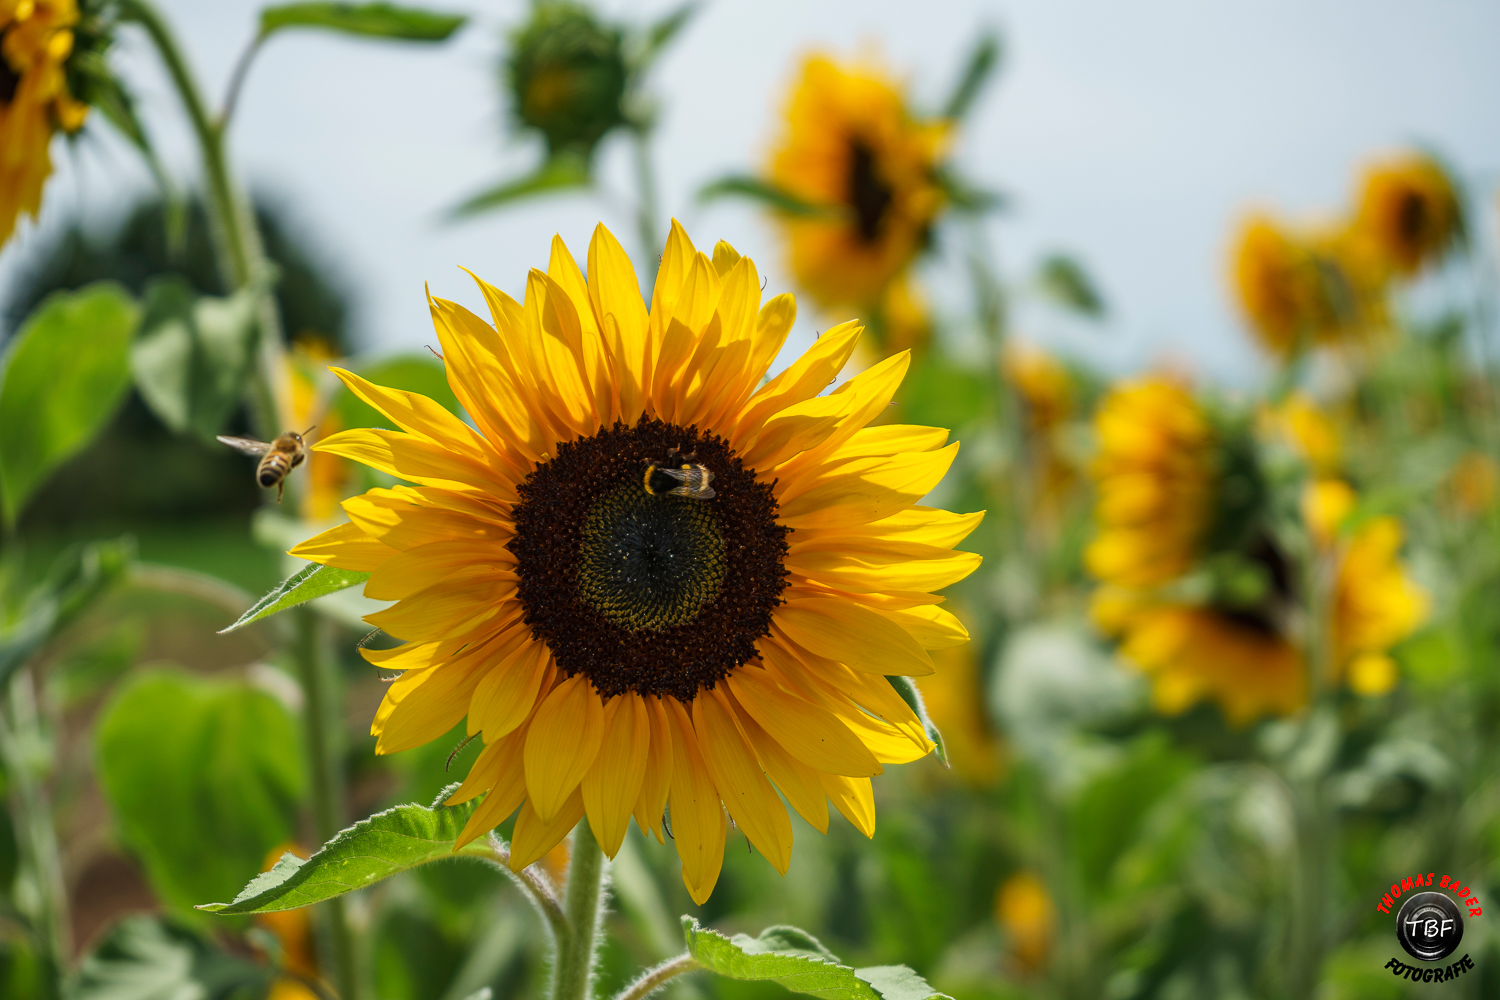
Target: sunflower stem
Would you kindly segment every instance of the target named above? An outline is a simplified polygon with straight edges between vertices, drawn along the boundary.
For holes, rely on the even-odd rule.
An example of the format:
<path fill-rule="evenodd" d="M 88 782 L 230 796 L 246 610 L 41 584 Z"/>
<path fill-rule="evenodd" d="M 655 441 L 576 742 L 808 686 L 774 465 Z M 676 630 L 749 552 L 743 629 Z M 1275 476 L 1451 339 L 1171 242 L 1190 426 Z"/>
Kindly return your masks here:
<path fill-rule="evenodd" d="M 673 978 L 702 968 L 701 964 L 689 954 L 684 954 L 666 961 L 643 973 L 627 987 L 615 996 L 614 1000 L 642 1000 L 663 986 Z"/>
<path fill-rule="evenodd" d="M 568 921 L 549 879 L 534 864 L 517 873 L 510 868 L 510 853 L 508 847 L 492 830 L 485 845 L 474 844 L 464 850 L 482 857 L 494 864 L 524 892 L 549 925 L 554 937 L 554 947 L 560 951 L 562 944 L 570 935 Z"/>
<path fill-rule="evenodd" d="M 598 942 L 607 865 L 588 823 L 585 819 L 576 826 L 573 835 L 564 904 L 569 930 L 568 939 L 559 942 L 553 986 L 552 1000 L 589 1000 Z"/>
<path fill-rule="evenodd" d="M 651 129 L 640 126 L 632 131 L 637 187 L 637 228 L 643 251 L 641 281 L 646 301 L 650 301 L 664 244 L 659 234 L 656 223 L 657 199 L 655 172 L 651 151 Z"/>
<path fill-rule="evenodd" d="M 303 715 L 306 751 L 313 784 L 313 809 L 314 831 L 320 843 L 328 842 L 341 828 L 342 787 L 339 749 L 333 736 L 334 703 L 323 644 L 322 623 L 317 613 L 305 606 L 293 609 L 296 640 L 292 647 L 292 654 L 305 699 Z M 359 990 L 354 964 L 354 949 L 344 899 L 336 896 L 319 905 L 326 923 L 326 940 L 332 976 L 341 1000 L 357 1000 Z"/>

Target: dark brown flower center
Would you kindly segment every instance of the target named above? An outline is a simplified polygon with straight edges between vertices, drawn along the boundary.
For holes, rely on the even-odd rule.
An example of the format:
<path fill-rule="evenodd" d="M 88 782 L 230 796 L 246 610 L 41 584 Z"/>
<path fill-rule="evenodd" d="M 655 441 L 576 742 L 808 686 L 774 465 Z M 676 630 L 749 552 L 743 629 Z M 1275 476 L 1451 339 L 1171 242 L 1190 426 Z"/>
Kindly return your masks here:
<path fill-rule="evenodd" d="M 851 140 L 849 153 L 848 200 L 854 211 L 857 228 L 863 241 L 871 244 L 879 238 L 885 216 L 893 199 L 893 190 L 880 175 L 876 155 L 872 147 L 862 139 L 856 137 Z"/>
<path fill-rule="evenodd" d="M 8 107 L 13 101 L 21 80 L 20 74 L 13 68 L 0 50 L 0 104 Z M 0 49 L 3 50 L 4 41 L 9 29 L 0 30 Z"/>
<path fill-rule="evenodd" d="M 1426 197 L 1415 191 L 1409 191 L 1402 196 L 1397 215 L 1398 232 L 1402 240 L 1409 244 L 1419 244 L 1426 237 L 1429 224 L 1429 208 Z"/>
<path fill-rule="evenodd" d="M 777 505 L 769 485 L 759 482 L 720 437 L 643 417 L 633 428 L 620 423 L 589 438 L 563 444 L 518 487 L 521 500 L 513 510 L 517 534 L 508 546 L 517 557 L 520 601 L 533 636 L 546 643 L 568 677 L 582 672 L 605 697 L 631 691 L 689 700 L 756 655 L 755 641 L 769 634 L 770 615 L 785 587 L 786 528 L 776 522 Z M 649 493 L 642 480 L 649 465 L 682 459 L 701 464 L 713 474 L 713 499 Z"/>

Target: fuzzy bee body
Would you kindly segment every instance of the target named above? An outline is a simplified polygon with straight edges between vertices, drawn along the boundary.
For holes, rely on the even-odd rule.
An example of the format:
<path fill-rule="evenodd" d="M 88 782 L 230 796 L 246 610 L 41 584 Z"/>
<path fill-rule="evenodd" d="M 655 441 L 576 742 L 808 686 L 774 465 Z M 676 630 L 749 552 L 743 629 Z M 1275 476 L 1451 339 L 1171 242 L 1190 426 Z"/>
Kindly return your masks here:
<path fill-rule="evenodd" d="M 248 455 L 261 457 L 256 469 L 256 482 L 263 488 L 278 487 L 278 504 L 283 494 L 286 476 L 305 460 L 307 451 L 304 439 L 314 428 L 310 428 L 300 434 L 289 431 L 279 435 L 271 443 L 253 439 L 218 435 L 218 441 Z"/>
<path fill-rule="evenodd" d="M 648 494 L 678 496 L 707 501 L 717 495 L 710 485 L 714 474 L 700 463 L 684 463 L 676 467 L 653 464 L 647 466 L 643 478 L 644 488 Z"/>

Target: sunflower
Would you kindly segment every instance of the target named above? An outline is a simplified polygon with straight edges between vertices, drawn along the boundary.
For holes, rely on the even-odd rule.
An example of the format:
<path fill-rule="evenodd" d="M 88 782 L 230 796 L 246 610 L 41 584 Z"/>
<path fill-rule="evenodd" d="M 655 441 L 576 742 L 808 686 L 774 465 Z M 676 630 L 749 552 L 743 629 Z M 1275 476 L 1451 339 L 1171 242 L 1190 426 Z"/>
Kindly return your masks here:
<path fill-rule="evenodd" d="M 1180 575 L 1192 565 L 1212 524 L 1217 487 L 1218 439 L 1205 413 L 1184 388 L 1164 378 L 1147 378 L 1117 387 L 1102 402 L 1095 420 L 1100 449 L 1093 470 L 1099 493 L 1095 516 L 1098 532 L 1084 554 L 1089 572 L 1105 582 L 1131 587 L 1153 587 Z"/>
<path fill-rule="evenodd" d="M 69 93 L 65 67 L 74 45 L 74 27 L 80 18 L 75 0 L 0 0 L 0 245 L 9 239 L 22 212 L 35 218 L 40 206 L 43 186 L 52 169 L 48 150 L 53 134 L 60 129 L 70 133 L 82 127 L 88 108 Z"/>
<path fill-rule="evenodd" d="M 325 437 L 342 429 L 342 420 L 338 413 L 327 406 L 327 400 L 321 397 L 315 371 L 336 355 L 324 338 L 313 336 L 297 338 L 285 359 L 292 413 L 291 426 L 299 429 L 316 425 Z M 314 454 L 309 457 L 300 509 L 302 519 L 313 522 L 325 522 L 334 517 L 339 503 L 351 481 L 353 469 L 345 459 Z"/>
<path fill-rule="evenodd" d="M 1158 603 L 1138 593 L 1107 587 L 1096 594 L 1091 611 L 1096 624 L 1106 632 L 1121 637 L 1120 653 L 1128 662 L 1150 678 L 1154 708 L 1165 715 L 1177 715 L 1203 700 L 1215 700 L 1233 725 L 1244 725 L 1265 714 L 1288 714 L 1298 709 L 1306 699 L 1306 682 L 1302 656 L 1295 646 L 1261 615 L 1179 603 Z"/>
<path fill-rule="evenodd" d="M 1424 266 L 1439 260 L 1462 231 L 1462 215 L 1454 187 L 1441 165 L 1426 155 L 1409 154 L 1370 166 L 1364 171 L 1354 225 L 1355 231 L 1379 257 L 1382 265 L 1401 275 L 1412 276 Z"/>
<path fill-rule="evenodd" d="M 1311 233 L 1294 232 L 1266 215 L 1254 215 L 1243 223 L 1232 252 L 1232 281 L 1241 309 L 1263 347 L 1277 356 L 1288 357 L 1312 345 L 1329 345 L 1362 340 L 1386 325 L 1384 273 L 1365 242 L 1351 228 L 1330 228 Z"/>
<path fill-rule="evenodd" d="M 868 308 L 881 305 L 883 295 L 928 244 L 933 223 L 947 200 L 937 180 L 937 166 L 949 143 L 951 122 L 915 120 L 896 82 L 875 65 L 841 66 L 825 55 L 808 57 L 786 112 L 784 136 L 773 154 L 769 175 L 776 186 L 808 204 L 837 208 L 834 216 L 783 215 L 781 221 L 789 247 L 790 266 L 799 283 L 821 306 Z"/>
<path fill-rule="evenodd" d="M 603 225 L 596 229 L 587 259 L 589 282 L 558 238 L 547 271 L 531 270 L 523 303 L 480 281 L 494 325 L 443 299 L 430 302 L 451 385 L 474 426 L 421 395 L 381 388 L 335 368 L 352 392 L 386 414 L 400 431 L 351 429 L 320 441 L 317 450 L 354 459 L 411 482 L 344 501 L 350 521 L 298 546 L 292 554 L 370 574 L 364 593 L 397 603 L 366 620 L 405 642 L 393 650 L 364 653 L 379 668 L 400 671 L 372 723 L 379 753 L 397 752 L 439 738 L 462 719 L 486 745 L 450 803 L 484 797 L 460 837 L 460 847 L 516 813 L 510 864 L 518 870 L 538 860 L 584 816 L 606 855 L 617 852 L 631 818 L 662 841 L 665 809 L 691 897 L 704 902 L 718 878 L 729 817 L 781 873 L 789 866 L 792 830 L 781 795 L 815 828 L 827 830 L 827 800 L 867 836 L 875 823 L 870 777 L 931 750 L 920 721 L 883 676 L 933 673 L 930 651 L 967 642 L 965 627 L 931 593 L 972 573 L 981 557 L 950 550 L 982 520 L 917 504 L 945 474 L 957 451 L 946 430 L 905 425 L 866 426 L 889 403 L 910 361 L 903 352 L 820 395 L 851 354 L 862 329 L 852 321 L 827 331 L 788 369 L 761 385 L 796 315 L 789 294 L 762 304 L 756 266 L 723 242 L 705 256 L 674 221 L 648 314 L 630 260 Z"/>
<path fill-rule="evenodd" d="M 1396 684 L 1396 669 L 1387 651 L 1414 631 L 1427 616 L 1430 601 L 1425 591 L 1408 577 L 1397 558 L 1404 538 L 1400 523 L 1392 517 L 1376 517 L 1355 528 L 1342 555 L 1335 584 L 1332 629 L 1336 668 L 1355 692 L 1372 696 L 1384 693 Z"/>
<path fill-rule="evenodd" d="M 995 920 L 1006 936 L 1011 954 L 1023 975 L 1035 973 L 1045 966 L 1052 951 L 1057 933 L 1057 908 L 1045 883 L 1034 871 L 1024 870 L 1011 876 L 997 888 L 994 901 Z"/>

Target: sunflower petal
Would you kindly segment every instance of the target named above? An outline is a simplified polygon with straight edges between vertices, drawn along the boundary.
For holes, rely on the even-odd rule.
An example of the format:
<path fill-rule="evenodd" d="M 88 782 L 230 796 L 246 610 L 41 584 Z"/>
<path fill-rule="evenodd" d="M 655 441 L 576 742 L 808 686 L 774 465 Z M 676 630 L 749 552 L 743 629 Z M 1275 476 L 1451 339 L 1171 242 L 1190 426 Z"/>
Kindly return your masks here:
<path fill-rule="evenodd" d="M 825 792 L 816 770 L 791 755 L 780 742 L 773 738 L 747 714 L 741 712 L 740 721 L 744 732 L 765 771 L 793 807 L 811 825 L 823 833 L 827 832 L 828 816 Z"/>
<path fill-rule="evenodd" d="M 653 696 L 643 696 L 643 703 L 647 710 L 650 733 L 649 753 L 640 791 L 632 813 L 642 833 L 654 835 L 659 843 L 664 844 L 662 816 L 666 807 L 671 783 L 673 756 L 672 724 L 662 700 Z"/>
<path fill-rule="evenodd" d="M 966 644 L 970 638 L 968 631 L 957 617 L 938 606 L 927 606 L 903 611 L 881 611 L 877 612 L 899 625 L 909 633 L 927 650 L 946 649 Z"/>
<path fill-rule="evenodd" d="M 881 767 L 865 746 L 831 713 L 778 686 L 763 669 L 746 665 L 730 675 L 726 682 L 742 708 L 783 747 L 797 759 L 818 770 L 853 776 L 868 776 L 881 773 Z"/>
<path fill-rule="evenodd" d="M 946 473 L 957 454 L 958 442 L 940 450 L 888 459 L 861 459 L 850 465 L 870 464 L 865 467 L 824 480 L 796 497 L 781 500 L 780 521 L 796 529 L 844 526 L 867 523 L 888 517 L 908 507 L 933 489 Z"/>
<path fill-rule="evenodd" d="M 525 800 L 524 767 L 522 761 L 522 752 L 526 733 L 520 730 L 487 747 L 471 771 L 471 779 L 486 756 L 491 758 L 483 782 L 487 787 L 487 794 L 465 825 L 454 845 L 455 852 L 489 831 L 509 817 Z M 469 784 L 468 780 L 446 804 L 467 801 L 458 797 Z M 474 793 L 467 794 L 470 799 Z"/>
<path fill-rule="evenodd" d="M 535 710 L 540 692 L 548 689 L 545 682 L 552 664 L 545 645 L 533 639 L 527 630 L 521 629 L 498 645 L 490 656 L 486 674 L 471 696 L 468 715 L 468 731 L 470 735 L 482 732 L 487 743 L 497 741 L 518 728 Z"/>
<path fill-rule="evenodd" d="M 851 824 L 868 838 L 872 838 L 875 830 L 875 811 L 872 785 L 869 778 L 856 778 L 820 773 L 819 777 L 829 799 Z"/>
<path fill-rule="evenodd" d="M 717 881 L 722 864 L 726 825 L 721 801 L 699 747 L 698 740 L 686 711 L 677 699 L 667 698 L 662 700 L 671 716 L 673 754 L 669 800 L 671 810 L 674 842 L 681 861 L 684 882 L 692 898 L 701 905 L 708 897 Z"/>
<path fill-rule="evenodd" d="M 615 697 L 606 707 L 607 731 L 594 764 L 582 780 L 581 787 L 588 820 L 597 840 L 606 856 L 613 858 L 619 849 L 629 825 L 633 807 L 639 798 L 650 752 L 651 732 L 646 706 L 638 694 L 630 693 Z"/>
<path fill-rule="evenodd" d="M 791 826 L 784 807 L 762 770 L 721 690 L 701 691 L 693 703 L 694 722 L 706 765 L 732 819 L 775 868 L 784 875 L 790 862 L 792 843 Z"/>
<path fill-rule="evenodd" d="M 584 808 L 579 790 L 575 788 L 570 796 L 561 803 L 551 820 L 544 821 L 534 807 L 533 801 L 528 799 L 521 807 L 512 836 L 510 866 L 513 872 L 519 872 L 539 860 L 555 847 L 577 824 L 584 814 Z"/>
<path fill-rule="evenodd" d="M 289 555 L 342 569 L 363 572 L 374 572 L 389 559 L 397 554 L 396 550 L 369 535 L 351 521 L 327 530 L 300 543 L 288 551 Z"/>
<path fill-rule="evenodd" d="M 876 612 L 852 603 L 833 599 L 800 599 L 787 602 L 773 612 L 773 619 L 789 636 L 812 652 L 844 663 L 854 669 L 882 675 L 925 675 L 935 672 L 935 666 L 926 652 L 905 630 Z"/>
<path fill-rule="evenodd" d="M 818 337 L 813 346 L 784 371 L 752 396 L 740 414 L 739 424 L 754 427 L 761 425 L 772 415 L 791 405 L 818 395 L 832 382 L 848 360 L 864 329 L 855 321 L 850 321 L 826 331 Z"/>
<path fill-rule="evenodd" d="M 579 674 L 562 682 L 546 697 L 538 708 L 529 729 L 524 755 L 529 799 L 543 822 L 552 821 L 594 762 L 604 735 L 604 715 L 602 703 L 586 677 Z"/>

